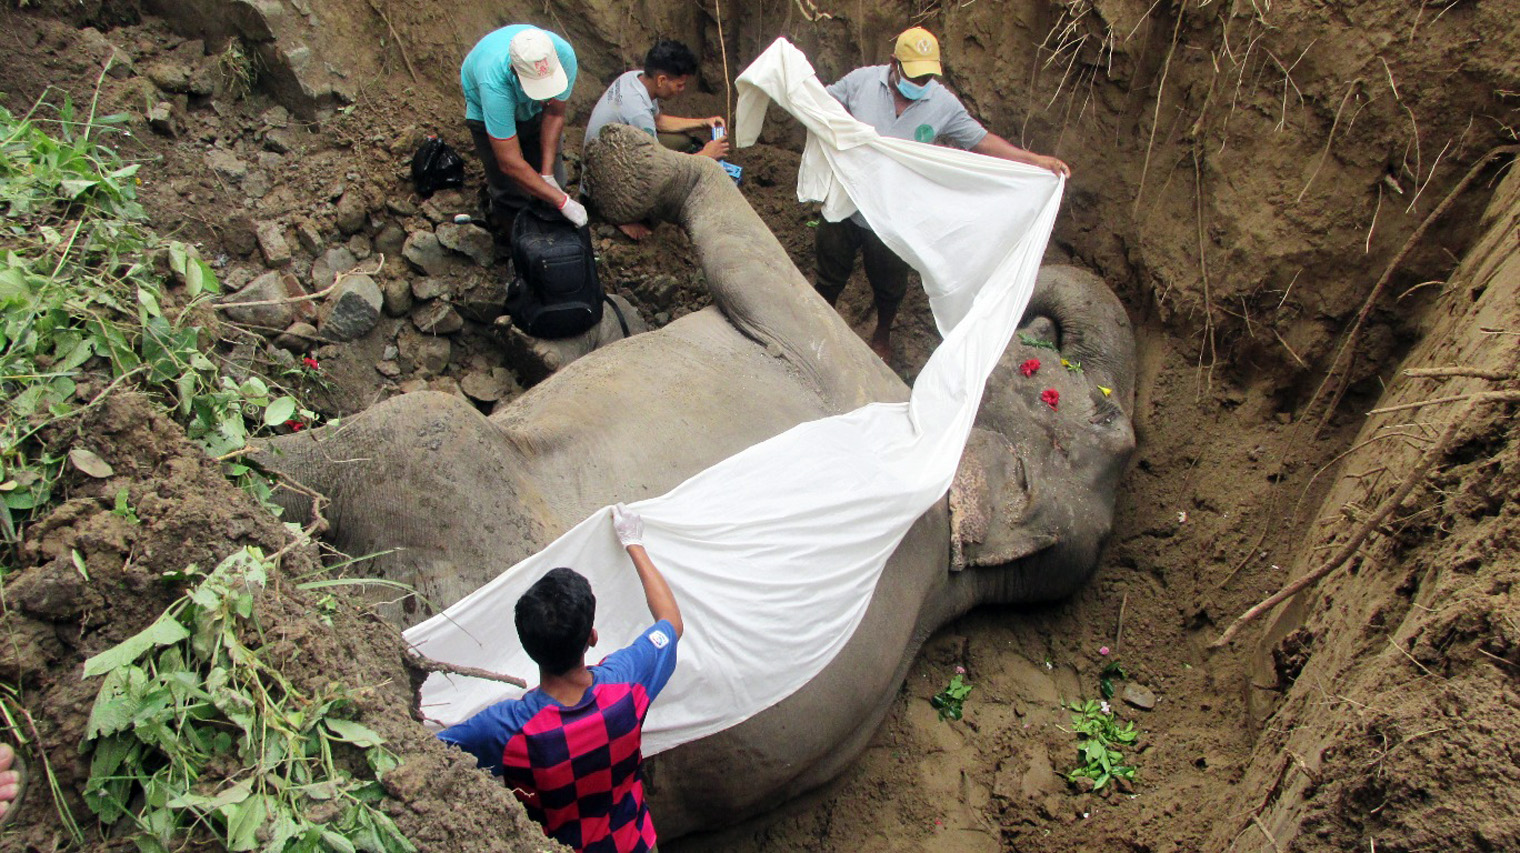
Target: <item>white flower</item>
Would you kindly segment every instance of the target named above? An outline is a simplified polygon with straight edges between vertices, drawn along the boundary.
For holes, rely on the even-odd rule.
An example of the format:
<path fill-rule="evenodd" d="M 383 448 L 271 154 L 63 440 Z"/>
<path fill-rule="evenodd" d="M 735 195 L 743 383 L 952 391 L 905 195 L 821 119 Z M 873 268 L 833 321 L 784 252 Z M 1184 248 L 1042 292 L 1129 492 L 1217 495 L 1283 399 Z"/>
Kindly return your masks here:
<path fill-rule="evenodd" d="M 1100 706 L 1101 712 L 1105 715 L 1112 715 L 1111 705 L 1106 701 L 1101 701 Z"/>

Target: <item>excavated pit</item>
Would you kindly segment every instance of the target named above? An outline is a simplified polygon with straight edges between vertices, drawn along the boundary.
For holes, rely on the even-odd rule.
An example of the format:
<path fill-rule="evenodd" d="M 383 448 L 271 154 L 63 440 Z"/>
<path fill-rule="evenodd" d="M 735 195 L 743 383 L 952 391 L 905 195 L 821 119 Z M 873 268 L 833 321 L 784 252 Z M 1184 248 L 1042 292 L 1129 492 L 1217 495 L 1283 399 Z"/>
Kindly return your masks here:
<path fill-rule="evenodd" d="M 1515 597 L 1520 453 L 1512 436 L 1520 335 L 1520 182 L 1512 174 L 1520 100 L 1520 28 L 1504 3 L 1315 5 L 1079 0 L 1049 4 L 780 2 L 725 5 L 597 0 L 477 4 L 442 15 L 425 0 L 266 0 L 216 9 L 197 1 L 56 3 L 0 10 L 13 50 L 0 76 L 5 107 L 20 114 L 45 94 L 132 115 L 121 153 L 143 161 L 141 194 L 158 230 L 194 241 L 230 284 L 243 285 L 276 268 L 310 291 L 335 269 L 370 268 L 385 305 L 376 327 L 355 340 L 315 346 L 327 382 L 310 390 L 325 413 L 353 413 L 386 396 L 425 387 L 465 395 L 487 412 L 535 379 L 527 351 L 502 347 L 490 330 L 493 276 L 463 253 L 437 248 L 455 214 L 474 211 L 475 168 L 466 192 L 419 200 L 406 183 L 408 157 L 429 130 L 469 151 L 459 118 L 457 63 L 478 36 L 504 22 L 528 20 L 565 33 L 582 55 L 570 125 L 582 124 L 604 82 L 636 60 L 655 35 L 683 39 L 702 55 L 702 86 L 670 111 L 698 116 L 729 109 L 725 80 L 779 34 L 806 50 L 825 81 L 886 56 L 892 34 L 917 21 L 941 35 L 951 84 L 989 128 L 1032 150 L 1060 155 L 1074 170 L 1049 257 L 1092 267 L 1121 294 L 1140 337 L 1136 461 L 1119 494 L 1117 527 L 1095 581 L 1069 600 L 1046 608 L 983 608 L 935 635 L 919 656 L 886 721 L 858 762 L 831 786 L 738 828 L 660 844 L 666 850 L 1427 850 L 1520 848 L 1520 809 L 1515 800 L 1520 614 Z M 82 485 L 53 517 L 33 527 L 23 571 L 7 580 L 1 679 L 18 687 L 73 812 L 89 765 L 77 749 L 91 695 L 75 675 L 80 659 L 142 628 L 167 600 L 131 570 L 178 571 L 182 555 L 219 554 L 251 541 L 277 546 L 278 526 L 252 516 L 187 442 L 141 432 L 142 412 L 126 402 L 88 422 L 132 485 L 161 497 L 141 532 L 116 529 L 103 491 Z M 318 626 L 295 599 L 271 609 L 301 642 L 307 675 L 384 685 L 361 704 L 409 761 L 389 784 L 397 823 L 426 850 L 538 849 L 511 798 L 438 748 L 407 718 L 407 673 L 361 615 Z M 700 274 L 684 236 L 668 224 L 637 245 L 602 227 L 596 240 L 608 286 L 657 326 L 705 305 Z M 1097 696 L 1102 669 L 1123 665 L 1115 706 L 1142 729 L 1132 789 L 1102 795 L 1067 784 L 1076 751 L 1064 702 Z M 811 273 L 813 208 L 795 202 L 798 126 L 773 111 L 761 145 L 738 153 L 748 198 L 805 273 Z M 1361 538 L 1340 566 L 1220 649 L 1209 648 L 1235 617 Z M 910 380 L 937 340 L 920 292 L 898 318 L 899 369 Z M 37 784 L 5 842 L 54 850 L 53 802 Z M 974 685 L 962 722 L 940 722 L 928 700 L 961 665 Z M 853 282 L 840 311 L 864 335 L 874 324 L 864 280 Z M 79 592 L 66 545 L 88 547 L 96 590 Z M 228 328 L 224 348 L 236 362 L 257 364 L 247 333 Z M 248 57 L 252 89 L 239 87 L 235 56 Z M 1407 377 L 1409 369 L 1456 368 L 1441 375 Z"/>

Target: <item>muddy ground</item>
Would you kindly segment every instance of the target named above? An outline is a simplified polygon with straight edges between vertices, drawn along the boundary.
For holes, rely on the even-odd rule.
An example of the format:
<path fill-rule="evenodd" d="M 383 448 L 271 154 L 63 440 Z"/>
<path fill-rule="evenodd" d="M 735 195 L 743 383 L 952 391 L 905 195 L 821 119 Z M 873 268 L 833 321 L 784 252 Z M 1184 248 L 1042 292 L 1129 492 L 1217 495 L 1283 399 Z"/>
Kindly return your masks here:
<path fill-rule="evenodd" d="M 817 794 L 722 834 L 661 844 L 671 850 L 1516 850 L 1520 612 L 1515 599 L 1520 457 L 1513 434 L 1520 341 L 1520 181 L 1508 173 L 1520 120 L 1520 32 L 1509 4 L 1132 2 L 859 4 L 798 2 L 723 5 L 595 0 L 476 4 L 443 17 L 422 0 L 313 0 L 276 40 L 305 39 L 325 61 L 318 83 L 292 94 L 273 54 L 244 91 L 226 49 L 269 50 L 266 38 L 163 1 L 167 21 L 130 3 L 48 3 L 0 12 L 10 51 L 0 76 L 6 107 L 22 113 L 46 91 L 135 116 L 119 150 L 145 162 L 141 192 L 159 231 L 195 242 L 230 284 L 247 284 L 272 263 L 259 226 L 278 224 L 302 287 L 339 259 L 376 271 L 387 308 L 377 327 L 357 341 L 313 344 L 324 378 L 306 389 L 325 414 L 343 414 L 421 386 L 466 394 L 487 412 L 532 381 L 479 314 L 465 314 L 454 332 L 422 333 L 414 314 L 489 287 L 495 269 L 453 258 L 427 275 L 401 257 L 406 236 L 474 210 L 472 191 L 423 202 L 408 189 L 405 163 L 426 131 L 468 149 L 457 118 L 456 64 L 475 38 L 497 24 L 526 19 L 566 32 L 583 55 L 571 125 L 655 33 L 682 38 L 703 52 L 703 89 L 671 110 L 699 115 L 726 109 L 725 79 L 778 34 L 806 49 L 825 80 L 884 57 L 893 32 L 919 21 L 942 35 L 952 85 L 995 132 L 1074 166 L 1050 253 L 1102 273 L 1125 301 L 1140 337 L 1137 462 L 1123 485 L 1115 534 L 1096 579 L 1073 599 L 1047 608 L 981 610 L 942 631 L 926 646 L 882 729 L 855 768 Z M 235 493 L 194 448 L 127 397 L 84 424 L 121 479 L 73 485 L 65 505 L 29 531 L 24 570 L 7 580 L 0 678 L 18 687 L 67 805 L 84 817 L 77 793 L 88 767 L 76 752 L 92 690 L 76 676 L 80 661 L 144 626 L 176 593 L 151 579 L 253 542 L 277 550 L 286 532 Z M 312 621 L 301 593 L 285 589 L 264 604 L 269 622 L 298 640 L 297 679 L 355 683 L 363 714 L 410 762 L 390 783 L 395 820 L 426 850 L 532 849 L 538 843 L 507 796 L 431 743 L 406 717 L 411 676 L 379 623 L 355 609 L 330 628 Z M 1075 753 L 1063 702 L 1096 696 L 1100 669 L 1114 660 L 1157 698 L 1152 710 L 1118 706 L 1143 729 L 1133 789 L 1103 796 L 1067 784 Z M 598 230 L 603 278 L 655 326 L 705 304 L 686 238 L 668 224 L 642 245 Z M 746 169 L 745 193 L 801 267 L 810 270 L 812 210 L 793 199 L 798 131 L 774 114 L 761 145 L 733 156 Z M 1241 612 L 1346 550 L 1338 569 L 1216 651 L 1208 647 Z M 53 799 L 38 785 L 4 841 L 26 851 L 58 848 Z M 910 380 L 936 341 L 921 294 L 899 318 L 897 367 Z M 228 326 L 221 352 L 246 369 L 278 370 L 294 360 Z M 927 701 L 961 665 L 974 685 L 963 722 L 940 722 Z M 860 281 L 840 310 L 865 335 L 874 321 Z M 129 528 L 107 510 L 117 487 L 127 486 L 144 524 Z M 97 569 L 84 585 L 66 556 L 74 547 Z M 300 548 L 286 558 L 294 576 L 322 558 Z M 1458 368 L 1440 376 L 1406 377 L 1408 368 Z M 88 847 L 130 848 L 91 832 Z M 1511 396 L 1474 405 L 1483 391 Z"/>

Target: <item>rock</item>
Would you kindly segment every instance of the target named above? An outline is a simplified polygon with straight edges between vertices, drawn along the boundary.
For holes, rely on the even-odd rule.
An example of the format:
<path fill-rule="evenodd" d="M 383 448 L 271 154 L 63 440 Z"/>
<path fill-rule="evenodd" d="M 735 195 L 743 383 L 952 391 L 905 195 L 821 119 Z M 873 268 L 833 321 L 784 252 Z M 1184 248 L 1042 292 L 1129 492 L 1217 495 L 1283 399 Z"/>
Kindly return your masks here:
<path fill-rule="evenodd" d="M 474 207 L 473 203 L 467 200 L 461 191 L 452 188 L 439 190 L 420 205 L 420 212 L 435 225 L 446 222 L 452 222 L 455 216 L 461 213 L 469 213 Z"/>
<path fill-rule="evenodd" d="M 511 395 L 518 391 L 517 384 L 510 371 L 501 367 L 493 367 L 488 370 L 470 372 L 460 380 L 461 390 L 469 397 L 481 402 L 495 402 Z"/>
<path fill-rule="evenodd" d="M 359 260 L 363 260 L 371 256 L 373 252 L 370 238 L 362 233 L 352 235 L 346 245 L 350 252 Z"/>
<path fill-rule="evenodd" d="M 181 94 L 189 92 L 192 69 L 186 64 L 171 60 L 166 60 L 150 64 L 145 71 L 146 76 L 161 90 L 172 93 Z"/>
<path fill-rule="evenodd" d="M 403 394 L 426 390 L 428 389 L 428 382 L 424 379 L 410 379 L 400 383 L 399 389 Z"/>
<path fill-rule="evenodd" d="M 406 232 L 394 223 L 386 223 L 380 230 L 373 240 L 374 251 L 384 255 L 388 258 L 392 258 L 402 252 L 406 238 Z"/>
<path fill-rule="evenodd" d="M 276 105 L 265 111 L 260 115 L 260 119 L 266 127 L 275 128 L 283 128 L 289 125 L 290 118 L 289 111 L 283 106 Z"/>
<path fill-rule="evenodd" d="M 1121 696 L 1122 700 L 1126 703 L 1142 710 L 1152 710 L 1158 701 L 1154 692 L 1147 688 L 1133 683 L 1127 683 Z"/>
<path fill-rule="evenodd" d="M 130 55 L 113 43 L 99 31 L 93 27 L 84 27 L 78 34 L 82 43 L 81 47 L 97 67 L 104 66 L 108 75 L 115 79 L 122 80 L 131 76 L 133 72 L 133 63 Z"/>
<path fill-rule="evenodd" d="M 314 222 L 307 218 L 302 218 L 295 223 L 295 230 L 298 242 L 307 252 L 315 257 L 320 255 L 325 244 L 320 231 Z"/>
<path fill-rule="evenodd" d="M 205 158 L 209 167 L 218 174 L 229 180 L 240 181 L 247 175 L 248 169 L 247 164 L 232 153 L 221 149 L 213 149 L 208 151 Z"/>
<path fill-rule="evenodd" d="M 524 383 L 530 386 L 542 380 L 566 365 L 603 345 L 624 338 L 615 313 L 610 308 L 604 312 L 601 323 L 579 336 L 554 340 L 535 338 L 527 335 L 516 328 L 506 314 L 499 317 L 494 324 L 501 336 L 508 362 L 513 364 Z M 610 293 L 609 297 L 622 311 L 630 328 L 630 334 L 637 334 L 648 330 L 648 326 L 633 306 L 619 295 Z"/>
<path fill-rule="evenodd" d="M 457 381 L 453 377 L 447 376 L 440 376 L 430 381 L 428 386 L 430 390 L 435 392 L 449 394 L 460 397 L 465 397 Z"/>
<path fill-rule="evenodd" d="M 398 363 L 393 360 L 383 360 L 375 363 L 375 368 L 380 374 L 389 378 L 395 378 L 401 376 L 401 369 Z"/>
<path fill-rule="evenodd" d="M 324 337 L 331 340 L 346 341 L 355 340 L 369 333 L 379 321 L 383 302 L 383 296 L 379 287 L 368 275 L 358 273 L 345 276 L 328 298 L 322 312 L 320 328 Z"/>
<path fill-rule="evenodd" d="M 387 344 L 384 349 L 382 355 L 382 360 L 396 360 L 399 356 L 399 348 L 394 344 Z"/>
<path fill-rule="evenodd" d="M 437 226 L 435 233 L 438 240 L 444 247 L 469 257 L 478 265 L 484 267 L 490 266 L 495 260 L 495 241 L 489 231 L 472 224 L 456 224 L 449 222 Z"/>
<path fill-rule="evenodd" d="M 424 230 L 411 233 L 403 248 L 403 257 L 417 270 L 431 276 L 445 276 L 460 266 L 459 262 L 449 255 L 433 232 Z"/>
<path fill-rule="evenodd" d="M 452 354 L 452 346 L 448 338 L 422 335 L 401 338 L 400 345 L 401 356 L 404 362 L 409 362 L 413 371 L 424 377 L 438 376 L 447 368 Z"/>
<path fill-rule="evenodd" d="M 338 275 L 351 271 L 357 264 L 357 259 L 346 247 L 334 247 L 322 252 L 313 263 L 311 280 L 314 293 L 333 285 Z"/>
<path fill-rule="evenodd" d="M 363 228 L 368 216 L 367 204 L 361 192 L 351 189 L 341 196 L 336 206 L 336 219 L 335 224 L 344 235 L 350 235 L 358 232 Z"/>
<path fill-rule="evenodd" d="M 251 302 L 264 303 L 306 295 L 294 276 L 278 272 L 268 272 L 256 278 L 244 287 L 220 300 L 220 304 L 231 306 Z M 279 304 L 264 304 L 245 307 L 228 307 L 225 313 L 231 320 L 273 334 L 287 329 L 296 318 L 295 303 L 284 302 Z"/>
<path fill-rule="evenodd" d="M 440 279 L 429 277 L 412 280 L 411 287 L 412 294 L 417 300 L 424 301 L 436 299 L 448 293 L 448 283 Z"/>
<path fill-rule="evenodd" d="M 404 217 L 410 217 L 418 214 L 418 210 L 415 204 L 404 198 L 389 198 L 385 203 L 386 210 L 397 216 Z"/>
<path fill-rule="evenodd" d="M 641 288 L 649 304 L 660 309 L 665 309 L 669 308 L 680 289 L 680 283 L 675 277 L 667 274 L 660 274 L 651 277 Z"/>
<path fill-rule="evenodd" d="M 447 335 L 460 331 L 463 326 L 463 319 L 451 304 L 441 300 L 435 300 L 418 308 L 412 315 L 412 321 L 418 330 L 428 335 Z"/>
<path fill-rule="evenodd" d="M 297 149 L 297 141 L 294 133 L 285 129 L 274 129 L 264 134 L 262 141 L 263 146 L 267 151 L 279 154 L 286 154 Z"/>
<path fill-rule="evenodd" d="M 386 314 L 393 317 L 405 316 L 411 309 L 414 303 L 411 286 L 405 279 L 392 277 L 384 280 L 382 285 L 383 295 L 383 308 Z"/>
<path fill-rule="evenodd" d="M 478 272 L 464 282 L 462 287 L 457 288 L 452 301 L 463 316 L 476 322 L 490 323 L 504 313 L 507 295 L 508 275 L 502 266 L 488 272 Z"/>
<path fill-rule="evenodd" d="M 223 243 L 230 251 L 239 256 L 246 257 L 254 252 L 259 247 L 255 222 L 249 216 L 237 216 L 232 218 L 227 222 L 227 226 L 223 231 Z"/>
<path fill-rule="evenodd" d="M 259 224 L 256 229 L 257 241 L 267 266 L 278 269 L 288 266 L 291 262 L 292 256 L 289 245 L 285 239 L 282 226 L 276 222 L 265 222 Z"/>
<path fill-rule="evenodd" d="M 260 199 L 266 196 L 271 188 L 271 183 L 267 173 L 261 170 L 251 170 L 243 181 L 242 186 L 244 194 L 248 197 L 254 199 Z"/>
<path fill-rule="evenodd" d="M 179 135 L 179 126 L 175 120 L 172 105 L 166 101 L 159 101 L 149 108 L 146 116 L 150 129 L 159 134 L 172 138 Z"/>
<path fill-rule="evenodd" d="M 275 346 L 295 354 L 302 354 L 309 350 L 318 340 L 318 331 L 315 326 L 303 321 L 297 321 L 289 326 L 286 331 L 277 337 L 274 342 Z"/>

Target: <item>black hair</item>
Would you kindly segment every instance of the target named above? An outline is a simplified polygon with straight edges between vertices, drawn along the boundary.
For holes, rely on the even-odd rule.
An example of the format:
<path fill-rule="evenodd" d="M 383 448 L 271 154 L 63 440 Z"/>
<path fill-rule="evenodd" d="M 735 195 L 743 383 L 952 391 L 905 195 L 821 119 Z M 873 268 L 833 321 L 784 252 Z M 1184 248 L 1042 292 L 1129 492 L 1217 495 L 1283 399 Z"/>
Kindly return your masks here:
<path fill-rule="evenodd" d="M 569 568 L 559 567 L 551 570 L 531 586 L 518 600 L 515 606 L 515 624 L 521 644 L 532 660 L 550 675 L 561 675 L 582 663 L 592 629 L 596 603 L 589 582 L 580 574 Z"/>
<path fill-rule="evenodd" d="M 663 39 L 656 42 L 646 54 L 643 70 L 646 76 L 653 77 L 662 73 L 671 77 L 682 77 L 695 74 L 698 69 L 698 62 L 696 57 L 686 45 L 677 41 Z"/>

